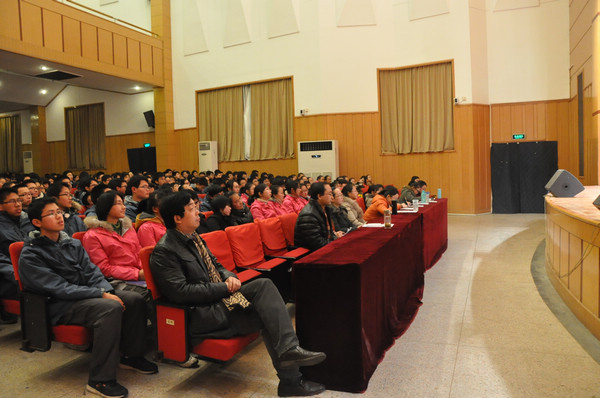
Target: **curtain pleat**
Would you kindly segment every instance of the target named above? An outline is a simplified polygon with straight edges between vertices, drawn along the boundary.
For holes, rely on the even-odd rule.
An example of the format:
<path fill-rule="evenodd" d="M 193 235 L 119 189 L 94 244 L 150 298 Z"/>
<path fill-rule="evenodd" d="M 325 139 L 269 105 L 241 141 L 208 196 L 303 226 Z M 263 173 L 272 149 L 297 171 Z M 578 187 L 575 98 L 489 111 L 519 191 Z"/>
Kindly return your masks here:
<path fill-rule="evenodd" d="M 104 104 L 92 104 L 65 109 L 65 123 L 67 147 L 67 152 L 69 159 L 69 168 L 76 169 L 100 169 L 105 168 L 105 129 L 104 108 Z"/>
<path fill-rule="evenodd" d="M 382 125 L 382 152 L 403 154 L 408 153 L 437 152 L 454 149 L 453 134 L 452 63 L 446 63 L 395 70 L 379 71 L 381 121 Z"/>
<path fill-rule="evenodd" d="M 21 145 L 21 123 L 19 115 L 12 115 L 10 116 L 0 117 L 0 171 L 6 172 L 17 173 L 23 172 L 23 167 Z"/>

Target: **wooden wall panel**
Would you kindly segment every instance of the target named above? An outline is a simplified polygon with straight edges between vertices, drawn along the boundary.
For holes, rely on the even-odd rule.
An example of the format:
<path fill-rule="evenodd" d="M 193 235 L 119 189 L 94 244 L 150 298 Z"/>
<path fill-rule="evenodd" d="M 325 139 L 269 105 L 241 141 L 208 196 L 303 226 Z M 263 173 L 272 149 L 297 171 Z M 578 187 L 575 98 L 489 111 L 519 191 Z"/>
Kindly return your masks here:
<path fill-rule="evenodd" d="M 114 52 L 113 56 L 115 65 L 122 67 L 127 67 L 127 41 L 125 37 L 117 34 L 113 34 L 113 44 Z"/>
<path fill-rule="evenodd" d="M 127 151 L 128 148 L 138 148 L 143 147 L 144 143 L 149 143 L 153 146 L 155 146 L 154 132 L 146 132 L 142 133 L 138 133 L 122 135 L 108 136 L 105 137 L 106 158 L 105 169 L 106 173 L 111 173 L 125 171 L 129 170 Z"/>
<path fill-rule="evenodd" d="M 82 23 L 81 28 L 82 56 L 89 59 L 96 60 L 98 59 L 98 39 L 97 28 L 94 26 L 86 23 Z"/>
<path fill-rule="evenodd" d="M 4 0 L 0 2 L 0 14 L 2 17 L 2 22 L 0 25 L 0 36 L 7 37 L 16 40 L 21 40 L 21 32 L 19 12 L 19 0 Z"/>
<path fill-rule="evenodd" d="M 43 22 L 43 28 L 44 46 L 51 49 L 58 51 L 63 51 L 62 19 L 60 14 L 47 10 L 42 10 Z"/>
<path fill-rule="evenodd" d="M 127 49 L 128 69 L 135 71 L 140 71 L 140 42 L 130 38 L 127 38 Z"/>
<path fill-rule="evenodd" d="M 147 83 L 157 87 L 164 86 L 163 65 L 163 54 L 164 43 L 158 34 L 147 34 L 69 6 L 57 1 L 41 0 L 0 0 L 0 14 L 2 21 L 0 28 L 0 35 L 2 39 L 2 50 L 102 73 Z M 122 40 L 117 39 L 116 45 L 112 45 L 107 33 L 118 35 Z M 156 0 L 165 8 L 170 4 L 167 0 Z M 139 46 L 143 46 L 142 55 Z"/>
<path fill-rule="evenodd" d="M 114 60 L 113 53 L 114 53 L 113 46 L 113 41 L 112 32 L 102 29 L 98 29 L 98 60 L 105 63 L 113 64 Z"/>
<path fill-rule="evenodd" d="M 42 9 L 39 7 L 25 2 L 21 2 L 21 21 L 22 37 L 24 42 L 38 46 L 43 46 L 42 23 Z"/>
<path fill-rule="evenodd" d="M 63 17 L 63 36 L 64 52 L 71 55 L 81 56 L 81 26 L 80 22 L 74 19 L 67 17 Z"/>

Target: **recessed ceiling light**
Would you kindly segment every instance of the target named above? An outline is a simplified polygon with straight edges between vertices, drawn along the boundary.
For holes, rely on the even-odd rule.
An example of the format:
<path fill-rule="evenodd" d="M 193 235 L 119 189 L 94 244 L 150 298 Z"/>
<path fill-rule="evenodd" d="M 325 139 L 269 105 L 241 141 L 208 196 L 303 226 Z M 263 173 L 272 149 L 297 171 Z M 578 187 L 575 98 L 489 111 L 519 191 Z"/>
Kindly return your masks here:
<path fill-rule="evenodd" d="M 46 89 L 42 89 L 38 92 L 42 95 L 43 95 L 47 94 L 47 90 Z"/>
<path fill-rule="evenodd" d="M 141 87 L 137 85 L 133 87 L 135 91 L 136 90 L 141 90 Z"/>
<path fill-rule="evenodd" d="M 41 66 L 40 69 L 44 71 L 46 71 L 50 70 L 50 68 L 46 66 Z"/>

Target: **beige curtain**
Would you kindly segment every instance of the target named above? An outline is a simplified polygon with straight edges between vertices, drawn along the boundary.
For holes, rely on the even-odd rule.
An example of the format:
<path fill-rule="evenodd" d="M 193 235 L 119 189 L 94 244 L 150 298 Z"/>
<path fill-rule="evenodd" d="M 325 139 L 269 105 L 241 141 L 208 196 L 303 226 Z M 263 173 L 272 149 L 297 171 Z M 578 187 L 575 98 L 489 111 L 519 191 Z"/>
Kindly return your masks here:
<path fill-rule="evenodd" d="M 382 153 L 407 153 L 436 152 L 453 149 L 453 99 L 452 64 L 448 62 L 433 65 L 379 72 L 381 121 L 382 125 Z"/>
<path fill-rule="evenodd" d="M 0 117 L 0 172 L 4 172 L 19 173 L 23 172 L 22 154 L 21 147 L 21 123 L 19 114 L 10 116 Z"/>
<path fill-rule="evenodd" d="M 382 131 L 382 153 L 398 153 L 403 154 L 412 152 L 412 106 L 411 102 L 412 92 L 412 79 L 411 69 L 403 69 L 399 70 L 387 70 L 379 72 Z"/>
<path fill-rule="evenodd" d="M 76 169 L 101 169 L 105 168 L 105 129 L 104 108 L 104 104 L 93 104 L 69 108 L 65 108 L 65 121 L 67 148 L 69 159 L 69 168 Z"/>
<path fill-rule="evenodd" d="M 254 160 L 291 158 L 294 154 L 293 131 L 293 95 L 291 78 L 251 85 L 251 136 L 250 159 Z"/>
<path fill-rule="evenodd" d="M 199 139 L 202 141 L 218 141 L 219 161 L 235 161 L 244 160 L 243 117 L 243 86 L 202 92 L 197 93 Z"/>
<path fill-rule="evenodd" d="M 453 149 L 453 109 L 452 86 L 452 70 L 451 63 L 439 64 L 413 68 L 413 90 L 412 94 L 413 110 L 413 145 L 412 152 L 436 152 Z"/>

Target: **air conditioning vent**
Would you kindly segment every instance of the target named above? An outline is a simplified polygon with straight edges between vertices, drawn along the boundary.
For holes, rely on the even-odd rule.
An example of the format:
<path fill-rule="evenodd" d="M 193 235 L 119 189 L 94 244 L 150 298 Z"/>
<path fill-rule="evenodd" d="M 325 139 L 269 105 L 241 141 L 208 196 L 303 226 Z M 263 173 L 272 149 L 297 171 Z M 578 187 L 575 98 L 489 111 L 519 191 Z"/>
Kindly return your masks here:
<path fill-rule="evenodd" d="M 303 173 L 307 176 L 315 178 L 320 175 L 324 176 L 329 175 L 334 179 L 338 177 L 339 173 L 338 140 L 325 140 L 323 141 L 312 141 L 298 142 L 298 171 Z"/>
<path fill-rule="evenodd" d="M 333 141 L 315 141 L 311 142 L 300 142 L 300 151 L 331 151 L 333 148 Z"/>

